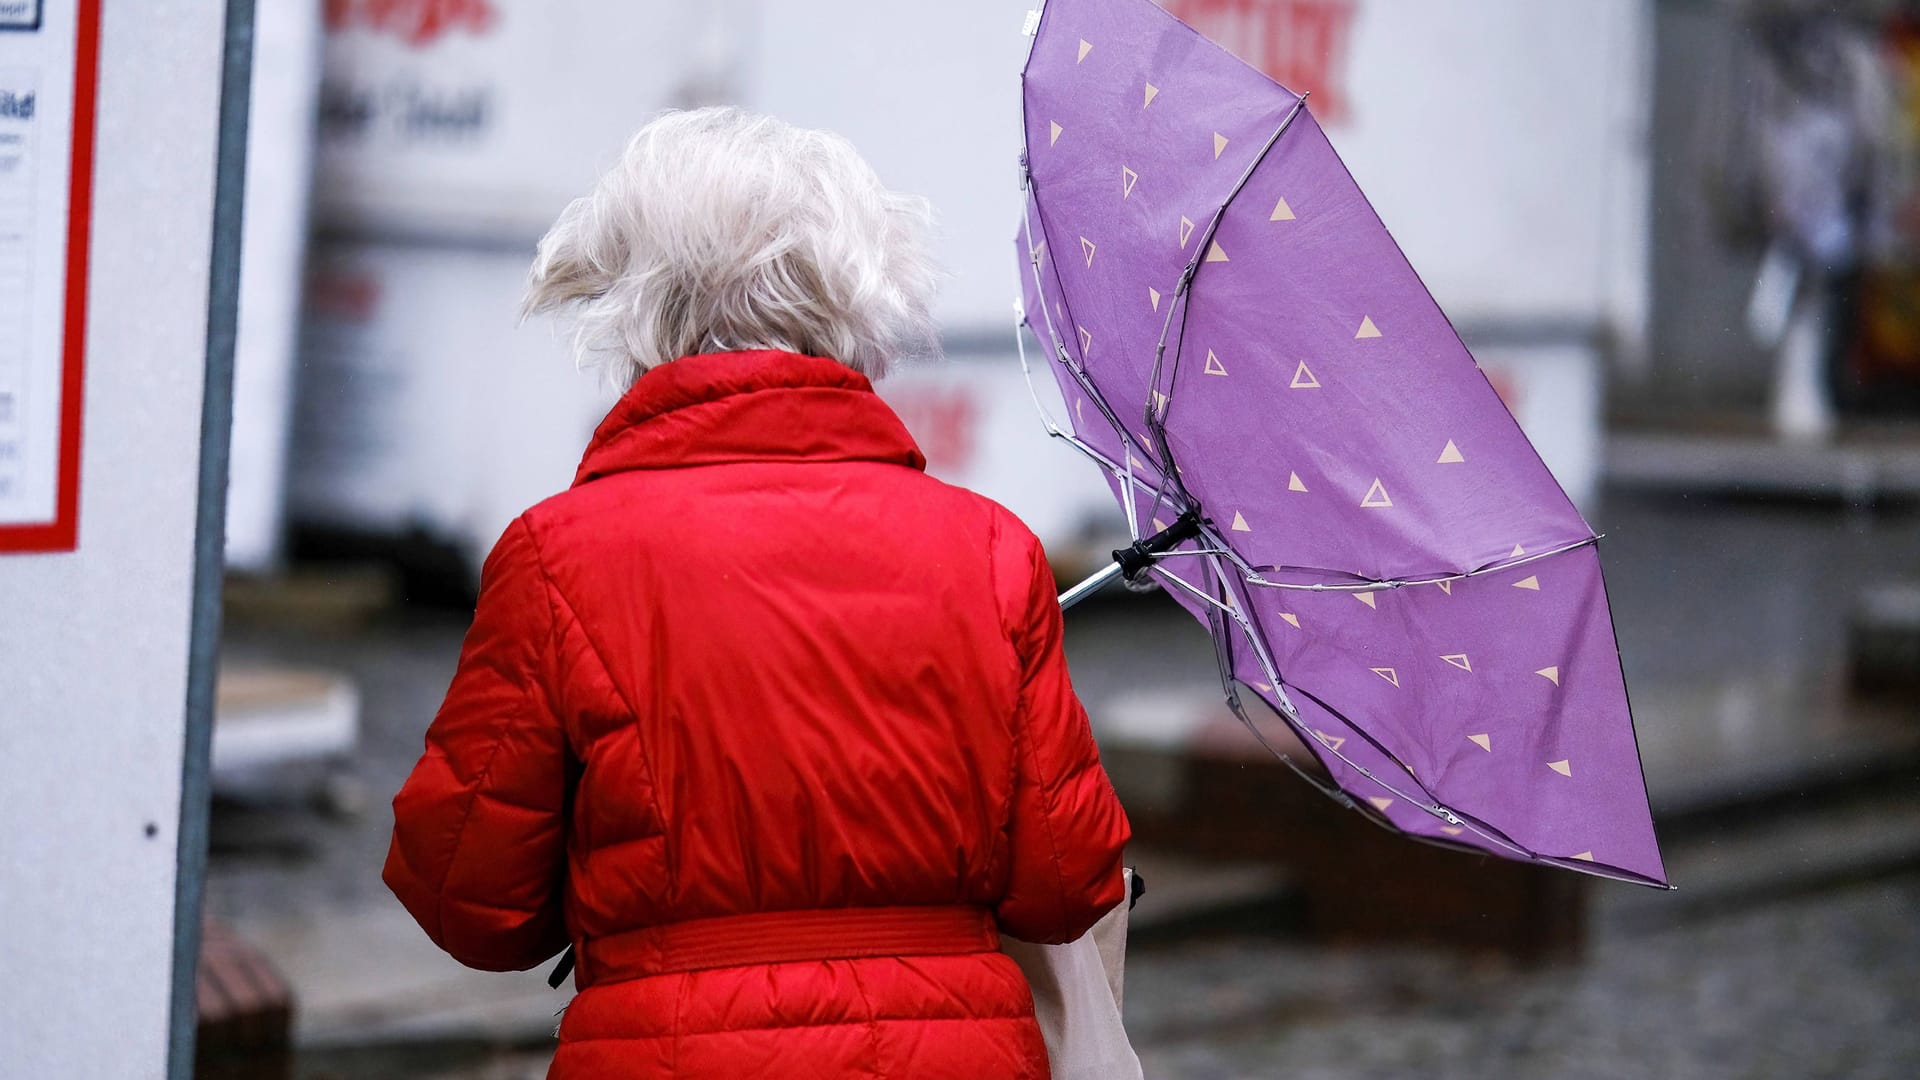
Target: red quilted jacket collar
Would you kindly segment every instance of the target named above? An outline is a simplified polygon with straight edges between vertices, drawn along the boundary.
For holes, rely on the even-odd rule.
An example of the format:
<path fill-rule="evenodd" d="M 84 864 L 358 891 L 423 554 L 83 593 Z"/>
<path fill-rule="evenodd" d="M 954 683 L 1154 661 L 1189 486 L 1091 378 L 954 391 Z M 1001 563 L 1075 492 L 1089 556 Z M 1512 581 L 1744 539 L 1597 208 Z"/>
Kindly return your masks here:
<path fill-rule="evenodd" d="M 640 377 L 598 426 L 575 476 L 575 485 L 621 471 L 753 461 L 877 461 L 923 469 L 926 461 L 900 420 L 878 396 L 864 376 L 833 360 L 776 351 L 747 351 L 690 356 L 661 365 Z"/>

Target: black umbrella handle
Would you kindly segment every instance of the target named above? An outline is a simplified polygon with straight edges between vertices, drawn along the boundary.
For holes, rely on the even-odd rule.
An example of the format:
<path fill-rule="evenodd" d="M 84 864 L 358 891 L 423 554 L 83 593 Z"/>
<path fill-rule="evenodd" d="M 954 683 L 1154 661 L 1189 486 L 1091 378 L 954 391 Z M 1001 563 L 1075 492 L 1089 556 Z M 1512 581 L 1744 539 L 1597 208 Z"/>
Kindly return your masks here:
<path fill-rule="evenodd" d="M 558 989 L 562 983 L 572 972 L 575 966 L 575 950 L 571 944 L 563 952 L 548 978 L 549 987 Z"/>
<path fill-rule="evenodd" d="M 1151 536 L 1140 539 L 1127 547 L 1113 550 L 1112 556 L 1127 579 L 1134 580 L 1151 565 L 1156 556 L 1169 552 L 1180 544 L 1201 535 L 1201 521 L 1196 511 L 1188 511 L 1166 528 Z"/>

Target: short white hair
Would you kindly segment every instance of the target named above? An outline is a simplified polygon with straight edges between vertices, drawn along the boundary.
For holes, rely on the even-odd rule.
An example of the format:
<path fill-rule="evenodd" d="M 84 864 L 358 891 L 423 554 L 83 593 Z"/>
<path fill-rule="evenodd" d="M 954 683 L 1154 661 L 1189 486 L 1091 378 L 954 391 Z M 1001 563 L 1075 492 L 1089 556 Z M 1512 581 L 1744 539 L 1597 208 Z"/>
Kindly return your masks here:
<path fill-rule="evenodd" d="M 733 108 L 666 112 L 643 127 L 589 194 L 571 203 L 538 245 L 523 313 L 570 312 L 580 362 L 604 361 L 614 382 L 623 388 L 647 370 L 684 355 L 767 347 L 831 358 L 874 379 L 883 375 L 896 357 L 933 350 L 935 339 L 930 309 L 938 275 L 926 249 L 931 214 L 926 200 L 889 191 L 846 139 Z"/>

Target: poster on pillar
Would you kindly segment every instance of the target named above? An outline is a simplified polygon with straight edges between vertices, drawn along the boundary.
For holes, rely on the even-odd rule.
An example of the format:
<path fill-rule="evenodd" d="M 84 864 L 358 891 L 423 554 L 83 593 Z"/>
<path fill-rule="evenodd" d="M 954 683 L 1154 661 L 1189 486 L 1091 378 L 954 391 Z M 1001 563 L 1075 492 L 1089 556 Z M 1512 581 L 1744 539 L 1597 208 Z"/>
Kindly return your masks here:
<path fill-rule="evenodd" d="M 0 0 L 0 553 L 69 551 L 76 547 L 89 214 L 99 0 Z"/>

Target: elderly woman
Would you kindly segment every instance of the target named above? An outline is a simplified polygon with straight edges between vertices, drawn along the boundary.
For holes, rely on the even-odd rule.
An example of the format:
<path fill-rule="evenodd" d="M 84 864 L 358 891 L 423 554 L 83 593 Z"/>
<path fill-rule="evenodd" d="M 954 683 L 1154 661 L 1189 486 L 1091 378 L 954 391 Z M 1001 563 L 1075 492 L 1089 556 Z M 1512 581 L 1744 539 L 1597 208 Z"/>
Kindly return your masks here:
<path fill-rule="evenodd" d="M 424 755 L 398 796 L 386 881 L 435 942 L 465 964 L 490 970 L 528 969 L 573 946 L 579 992 L 564 1014 L 553 1078 L 688 1077 L 1046 1077 L 1047 1057 L 1021 970 L 996 948 L 1000 931 L 1036 943 L 1073 940 L 1122 899 L 1121 850 L 1129 834 L 1068 677 L 1053 579 L 1038 541 L 1012 514 L 984 498 L 929 478 L 914 440 L 869 385 L 900 353 L 928 343 L 933 272 L 923 249 L 924 204 L 890 193 L 843 139 L 726 109 L 668 114 L 646 126 L 590 195 L 571 204 L 539 247 L 527 310 L 573 312 L 582 351 L 603 357 L 629 389 L 596 431 L 571 486 L 512 522 L 485 564 L 477 613 Z"/>

